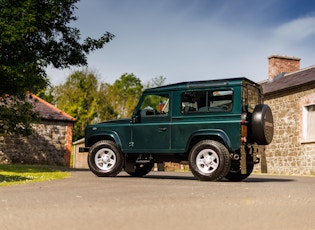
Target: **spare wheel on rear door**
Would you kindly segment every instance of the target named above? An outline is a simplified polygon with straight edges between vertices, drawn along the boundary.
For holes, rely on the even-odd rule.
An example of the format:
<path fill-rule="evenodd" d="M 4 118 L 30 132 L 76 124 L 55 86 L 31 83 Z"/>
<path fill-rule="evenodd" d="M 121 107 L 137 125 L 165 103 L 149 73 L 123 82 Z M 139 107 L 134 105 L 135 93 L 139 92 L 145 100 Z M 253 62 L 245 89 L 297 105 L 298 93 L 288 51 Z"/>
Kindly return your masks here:
<path fill-rule="evenodd" d="M 270 144 L 273 138 L 274 129 L 272 112 L 269 106 L 265 104 L 257 104 L 255 108 L 252 115 L 251 129 L 254 141 L 258 144 L 261 145 L 266 145 Z"/>

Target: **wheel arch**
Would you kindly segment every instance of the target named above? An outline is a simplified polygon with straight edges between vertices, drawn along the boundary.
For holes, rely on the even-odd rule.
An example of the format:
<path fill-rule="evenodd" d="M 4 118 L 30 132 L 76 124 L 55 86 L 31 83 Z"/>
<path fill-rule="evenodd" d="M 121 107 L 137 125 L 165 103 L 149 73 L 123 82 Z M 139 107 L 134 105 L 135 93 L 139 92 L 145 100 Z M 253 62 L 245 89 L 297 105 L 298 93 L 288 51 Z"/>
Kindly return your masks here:
<path fill-rule="evenodd" d="M 229 152 L 232 152 L 231 143 L 231 142 L 228 136 L 223 130 L 216 129 L 212 129 L 210 130 L 199 130 L 195 132 L 191 135 L 189 139 L 188 144 L 186 147 L 186 152 L 189 153 L 193 146 L 197 143 L 203 140 L 212 140 L 217 141 L 221 143 L 227 148 Z"/>
<path fill-rule="evenodd" d="M 90 147 L 97 142 L 103 140 L 109 140 L 115 142 L 119 149 L 121 150 L 122 144 L 121 146 L 121 141 L 117 133 L 115 132 L 103 132 L 90 136 L 88 140 L 86 140 L 86 146 L 89 147 Z"/>

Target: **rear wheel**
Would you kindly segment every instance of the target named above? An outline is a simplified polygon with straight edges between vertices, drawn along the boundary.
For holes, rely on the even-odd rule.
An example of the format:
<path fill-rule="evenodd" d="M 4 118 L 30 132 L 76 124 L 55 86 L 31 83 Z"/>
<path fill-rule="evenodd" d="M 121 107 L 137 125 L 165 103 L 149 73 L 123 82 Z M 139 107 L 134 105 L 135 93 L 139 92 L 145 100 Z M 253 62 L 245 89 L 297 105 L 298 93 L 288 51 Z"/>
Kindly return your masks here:
<path fill-rule="evenodd" d="M 211 140 L 205 140 L 197 143 L 192 149 L 189 155 L 189 162 L 190 168 L 194 176 L 200 180 L 209 181 L 216 181 L 221 179 L 226 176 L 230 169 L 231 161 L 228 150 L 224 145 L 219 142 Z"/>
<path fill-rule="evenodd" d="M 103 141 L 96 142 L 91 148 L 88 155 L 88 164 L 91 171 L 96 175 L 100 177 L 106 177 L 115 176 L 119 173 L 120 173 L 123 167 L 123 157 L 117 146 L 114 142 L 106 140 L 101 140 Z"/>

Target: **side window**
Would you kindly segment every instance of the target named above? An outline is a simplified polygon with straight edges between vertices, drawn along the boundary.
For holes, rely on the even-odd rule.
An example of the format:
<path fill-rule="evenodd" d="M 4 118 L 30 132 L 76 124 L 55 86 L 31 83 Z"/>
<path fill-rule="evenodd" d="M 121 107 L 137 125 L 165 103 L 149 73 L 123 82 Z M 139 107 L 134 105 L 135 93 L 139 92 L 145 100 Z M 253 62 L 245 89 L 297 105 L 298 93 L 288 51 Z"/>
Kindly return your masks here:
<path fill-rule="evenodd" d="M 141 117 L 152 116 L 158 116 L 167 115 L 169 111 L 169 95 L 165 94 L 161 95 L 157 94 L 153 94 L 151 95 L 146 95 L 140 107 L 141 111 Z"/>
<path fill-rule="evenodd" d="M 211 112 L 222 112 L 231 111 L 233 103 L 233 91 L 231 90 L 217 90 L 219 91 L 214 91 L 210 92 L 210 96 L 209 103 L 210 101 L 209 110 Z"/>
<path fill-rule="evenodd" d="M 233 103 L 233 90 L 215 90 L 213 91 L 201 91 L 183 92 L 181 99 L 181 106 L 182 106 L 181 110 L 183 114 L 192 113 L 216 112 L 224 112 L 231 111 Z"/>
<path fill-rule="evenodd" d="M 200 108 L 205 107 L 206 107 L 207 101 L 207 92 L 205 91 L 195 91 L 191 92 L 185 92 L 182 94 L 181 101 L 181 109 L 182 113 L 186 113 L 197 112 Z"/>

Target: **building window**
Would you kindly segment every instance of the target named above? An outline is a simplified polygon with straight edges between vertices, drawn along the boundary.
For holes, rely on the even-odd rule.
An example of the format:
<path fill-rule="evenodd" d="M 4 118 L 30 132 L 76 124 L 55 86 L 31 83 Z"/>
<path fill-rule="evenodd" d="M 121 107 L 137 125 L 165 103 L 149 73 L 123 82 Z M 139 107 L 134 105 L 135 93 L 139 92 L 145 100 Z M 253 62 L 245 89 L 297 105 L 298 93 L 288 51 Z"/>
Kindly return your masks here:
<path fill-rule="evenodd" d="M 311 105 L 304 106 L 303 113 L 303 137 L 304 141 L 315 141 L 315 104 Z"/>

